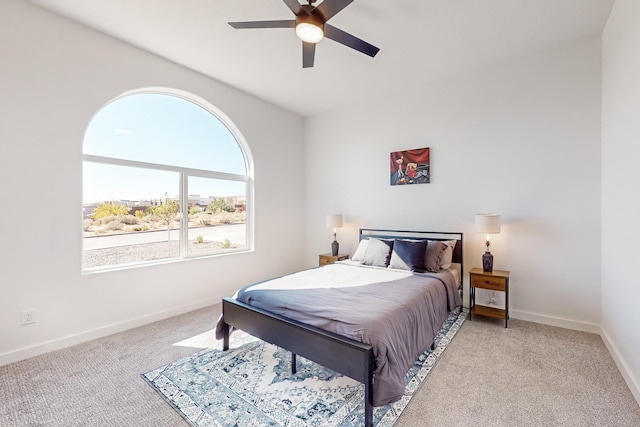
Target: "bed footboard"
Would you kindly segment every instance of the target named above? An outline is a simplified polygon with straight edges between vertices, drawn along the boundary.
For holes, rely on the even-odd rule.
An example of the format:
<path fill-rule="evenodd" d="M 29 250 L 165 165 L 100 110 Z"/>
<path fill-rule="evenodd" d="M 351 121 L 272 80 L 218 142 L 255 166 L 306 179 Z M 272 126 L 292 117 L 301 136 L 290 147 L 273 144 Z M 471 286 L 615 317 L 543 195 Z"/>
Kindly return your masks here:
<path fill-rule="evenodd" d="M 230 298 L 223 298 L 223 322 L 223 350 L 228 350 L 230 326 L 244 331 L 263 340 L 292 352 L 292 370 L 295 370 L 295 354 L 300 355 L 321 365 L 363 383 L 365 388 L 365 426 L 373 426 L 373 417 L 372 413 L 374 360 L 373 347 L 309 325 L 251 306 Z"/>

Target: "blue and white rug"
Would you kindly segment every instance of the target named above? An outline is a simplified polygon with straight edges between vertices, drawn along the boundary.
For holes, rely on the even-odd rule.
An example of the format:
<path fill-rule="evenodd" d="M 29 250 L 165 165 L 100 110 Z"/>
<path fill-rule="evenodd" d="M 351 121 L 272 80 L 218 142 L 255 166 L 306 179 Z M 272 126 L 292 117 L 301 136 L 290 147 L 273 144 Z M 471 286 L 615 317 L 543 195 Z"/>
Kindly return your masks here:
<path fill-rule="evenodd" d="M 299 427 L 314 426 L 331 427 L 362 426 L 364 422 L 364 386 L 358 382 L 298 356 L 298 373 L 291 375 L 290 353 L 237 330 L 232 334 L 230 350 L 226 352 L 210 348 L 142 375 L 193 427 L 220 426 L 276 426 Z M 374 424 L 378 426 L 393 426 L 408 403 L 432 369 L 466 318 L 466 311 L 453 311 L 436 336 L 437 345 L 435 350 L 426 349 L 418 358 L 407 374 L 405 393 L 402 399 L 389 405 L 373 408 Z"/>

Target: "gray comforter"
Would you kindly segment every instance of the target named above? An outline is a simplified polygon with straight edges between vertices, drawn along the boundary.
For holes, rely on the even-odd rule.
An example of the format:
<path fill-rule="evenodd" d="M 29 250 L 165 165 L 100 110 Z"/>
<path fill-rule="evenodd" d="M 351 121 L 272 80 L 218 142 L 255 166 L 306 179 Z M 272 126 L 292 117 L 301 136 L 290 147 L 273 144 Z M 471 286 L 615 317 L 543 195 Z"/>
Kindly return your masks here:
<path fill-rule="evenodd" d="M 420 274 L 404 271 L 337 263 L 329 266 L 303 271 L 243 288 L 234 296 L 237 300 L 373 346 L 376 363 L 373 390 L 373 406 L 381 406 L 400 399 L 404 393 L 406 373 L 421 352 L 433 343 L 436 334 L 450 311 L 462 304 L 453 275 L 448 271 L 437 273 Z M 217 327 L 216 336 L 220 340 L 223 320 L 221 317 Z"/>

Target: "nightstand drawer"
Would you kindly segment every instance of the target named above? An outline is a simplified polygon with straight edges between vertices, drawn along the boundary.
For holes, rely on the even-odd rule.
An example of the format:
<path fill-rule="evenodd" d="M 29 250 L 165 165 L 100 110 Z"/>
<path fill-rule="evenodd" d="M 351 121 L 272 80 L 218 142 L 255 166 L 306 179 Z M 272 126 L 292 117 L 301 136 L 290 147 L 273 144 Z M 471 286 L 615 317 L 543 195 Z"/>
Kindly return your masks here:
<path fill-rule="evenodd" d="M 319 256 L 319 265 L 322 266 L 332 264 L 335 262 L 336 258 L 332 257 L 321 256 L 320 258 Z"/>
<path fill-rule="evenodd" d="M 323 254 L 319 255 L 319 266 L 323 266 L 332 264 L 336 262 L 337 261 L 341 261 L 349 259 L 349 255 L 345 254 L 340 254 L 336 256 L 332 256 L 329 252 L 328 254 Z"/>
<path fill-rule="evenodd" d="M 475 288 L 476 287 L 493 290 L 500 291 L 505 291 L 506 287 L 506 279 L 503 277 L 489 277 L 485 275 L 479 275 L 471 274 L 471 286 Z"/>

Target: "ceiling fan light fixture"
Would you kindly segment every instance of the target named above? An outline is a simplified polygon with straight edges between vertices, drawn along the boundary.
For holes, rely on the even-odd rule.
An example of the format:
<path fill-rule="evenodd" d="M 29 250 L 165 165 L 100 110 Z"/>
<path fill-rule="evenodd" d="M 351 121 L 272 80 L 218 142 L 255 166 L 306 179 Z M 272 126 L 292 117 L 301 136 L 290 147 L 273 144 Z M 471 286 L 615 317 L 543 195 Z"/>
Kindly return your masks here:
<path fill-rule="evenodd" d="M 324 32 L 322 27 L 310 22 L 301 22 L 297 24 L 295 29 L 297 37 L 304 42 L 311 43 L 317 43 L 321 41 L 324 37 Z"/>
<path fill-rule="evenodd" d="M 295 31 L 298 38 L 304 42 L 311 43 L 319 43 L 324 37 L 324 20 L 314 12 L 302 11 L 296 17 Z"/>

